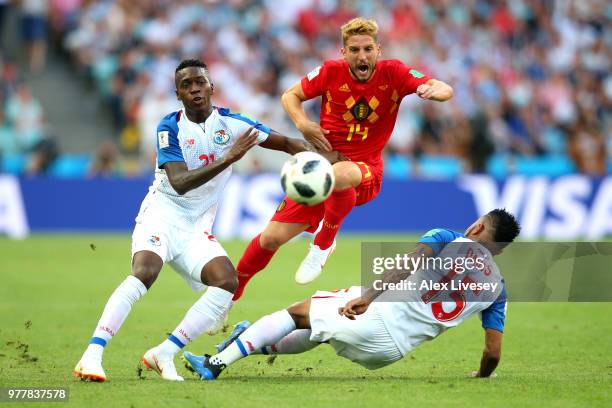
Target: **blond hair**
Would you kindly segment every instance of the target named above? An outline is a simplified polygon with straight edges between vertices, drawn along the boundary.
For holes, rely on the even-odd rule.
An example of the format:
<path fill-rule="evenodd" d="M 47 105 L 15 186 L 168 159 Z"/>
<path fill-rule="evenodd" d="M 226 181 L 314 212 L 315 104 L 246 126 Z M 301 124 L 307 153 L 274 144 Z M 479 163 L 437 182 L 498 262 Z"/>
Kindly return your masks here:
<path fill-rule="evenodd" d="M 358 17 L 351 20 L 342 26 L 341 30 L 343 45 L 346 45 L 348 38 L 354 35 L 365 35 L 369 36 L 373 38 L 375 42 L 378 42 L 378 24 L 373 20 L 369 20 L 362 17 Z"/>

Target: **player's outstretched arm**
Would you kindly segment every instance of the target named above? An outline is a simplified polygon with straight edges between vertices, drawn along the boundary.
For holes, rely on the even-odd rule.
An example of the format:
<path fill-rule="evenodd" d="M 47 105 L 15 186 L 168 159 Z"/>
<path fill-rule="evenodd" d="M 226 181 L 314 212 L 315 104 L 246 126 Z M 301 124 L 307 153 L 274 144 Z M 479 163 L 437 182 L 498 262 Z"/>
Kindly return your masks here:
<path fill-rule="evenodd" d="M 281 100 L 283 107 L 298 130 L 304 135 L 305 139 L 309 142 L 316 148 L 321 151 L 332 151 L 331 145 L 325 136 L 329 131 L 323 128 L 317 123 L 310 120 L 304 110 L 302 103 L 307 99 L 305 95 L 300 82 L 298 82 L 283 93 Z"/>
<path fill-rule="evenodd" d="M 258 145 L 267 149 L 285 152 L 291 155 L 304 151 L 311 151 L 316 152 L 316 149 L 307 141 L 295 138 L 291 138 L 281 134 L 273 130 L 272 129 L 267 139 Z"/>
<path fill-rule="evenodd" d="M 188 170 L 185 162 L 167 162 L 163 166 L 169 181 L 175 191 L 180 195 L 182 195 L 206 183 L 224 170 L 233 163 L 243 157 L 245 153 L 258 143 L 258 130 L 251 126 L 238 138 L 228 153 L 219 160 L 213 162 L 207 166 L 192 170 Z"/>
<path fill-rule="evenodd" d="M 362 296 L 348 302 L 344 307 L 339 309 L 338 313 L 352 320 L 355 319 L 355 315 L 359 315 L 365 313 L 369 306 L 378 296 L 385 291 L 381 289 L 376 289 L 372 287 L 363 292 Z M 413 271 L 409 269 L 404 269 L 400 270 L 388 270 L 383 276 L 381 287 L 389 287 L 388 283 L 397 283 L 407 278 Z M 408 255 L 412 257 L 424 258 L 433 256 L 434 252 L 432 248 L 428 245 L 423 243 L 419 243 L 414 251 Z"/>
<path fill-rule="evenodd" d="M 499 363 L 501 356 L 501 348 L 503 333 L 494 329 L 485 329 L 485 345 L 480 365 L 480 369 L 476 372 L 472 373 L 474 377 L 489 377 L 493 372 Z"/>
<path fill-rule="evenodd" d="M 448 100 L 453 97 L 454 92 L 452 87 L 446 83 L 442 81 L 435 79 L 430 79 L 425 83 L 418 87 L 416 93 L 420 98 L 425 99 L 443 102 Z"/>
<path fill-rule="evenodd" d="M 337 151 L 320 151 L 307 141 L 300 139 L 288 137 L 272 130 L 266 140 L 258 145 L 262 147 L 273 150 L 282 151 L 292 155 L 304 151 L 309 151 L 316 152 L 322 155 L 333 164 L 334 162 L 350 160 Z"/>

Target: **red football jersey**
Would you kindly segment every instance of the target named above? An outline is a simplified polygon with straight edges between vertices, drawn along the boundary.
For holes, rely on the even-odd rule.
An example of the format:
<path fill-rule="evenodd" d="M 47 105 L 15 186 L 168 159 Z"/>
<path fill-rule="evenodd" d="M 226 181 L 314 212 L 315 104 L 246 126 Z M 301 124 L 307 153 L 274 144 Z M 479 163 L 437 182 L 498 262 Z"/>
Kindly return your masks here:
<path fill-rule="evenodd" d="M 320 122 L 322 128 L 329 130 L 327 137 L 333 149 L 339 151 L 354 161 L 362 161 L 373 167 L 382 167 L 382 151 L 393 131 L 399 106 L 403 97 L 415 92 L 418 86 L 428 81 L 430 78 L 416 70 L 408 68 L 400 60 L 379 60 L 371 79 L 365 83 L 354 80 L 350 73 L 348 63 L 344 60 L 330 60 L 315 69 L 300 81 L 303 91 L 308 100 L 317 96 L 322 96 Z"/>

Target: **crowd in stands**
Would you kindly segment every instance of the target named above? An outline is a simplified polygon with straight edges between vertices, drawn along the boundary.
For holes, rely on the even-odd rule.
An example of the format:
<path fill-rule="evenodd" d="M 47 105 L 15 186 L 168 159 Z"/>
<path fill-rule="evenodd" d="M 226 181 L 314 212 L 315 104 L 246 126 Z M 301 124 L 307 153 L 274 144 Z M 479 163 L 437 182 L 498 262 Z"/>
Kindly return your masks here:
<path fill-rule="evenodd" d="M 11 157 L 18 157 L 20 162 L 19 166 L 21 170 L 29 174 L 37 174 L 46 171 L 58 155 L 58 150 L 56 141 L 48 132 L 43 108 L 38 100 L 34 96 L 26 83 L 18 79 L 16 64 L 0 60 L 0 168 L 5 168 L 4 161 Z"/>
<path fill-rule="evenodd" d="M 155 128 L 161 116 L 179 107 L 174 94 L 174 68 L 183 57 L 199 57 L 208 64 L 215 87 L 215 102 L 245 113 L 288 135 L 298 135 L 280 105 L 280 94 L 324 60 L 340 58 L 340 25 L 358 15 L 374 18 L 379 24 L 383 58 L 394 58 L 453 85 L 456 96 L 448 103 L 425 102 L 414 96 L 405 98 L 387 152 L 387 173 L 398 178 L 425 172 L 429 163 L 448 172 L 488 172 L 501 175 L 531 166 L 555 174 L 575 171 L 593 175 L 607 174 L 612 156 L 610 49 L 612 45 L 612 30 L 607 22 L 612 16 L 612 4 L 605 0 L 354 0 L 238 0 L 216 1 L 176 0 L 51 0 L 49 4 L 50 28 L 59 37 L 75 68 L 91 79 L 110 107 L 122 152 L 140 154 L 144 168 L 151 168 L 155 151 Z M 7 123 L 16 132 L 20 125 L 11 114 L 27 95 L 26 91 L 14 91 L 11 104 L 4 95 L 0 132 L 5 132 Z M 264 168 L 275 161 L 252 155 L 250 169 Z M 312 119 L 317 117 L 317 102 L 308 105 Z M 40 115 L 40 107 L 32 104 L 27 115 Z"/>

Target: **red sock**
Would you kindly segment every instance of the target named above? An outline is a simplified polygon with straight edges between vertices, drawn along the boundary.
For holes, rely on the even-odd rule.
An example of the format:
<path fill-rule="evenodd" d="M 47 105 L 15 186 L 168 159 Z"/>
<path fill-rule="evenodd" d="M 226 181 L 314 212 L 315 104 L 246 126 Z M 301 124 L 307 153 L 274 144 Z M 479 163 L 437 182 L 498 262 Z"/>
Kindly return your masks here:
<path fill-rule="evenodd" d="M 233 300 L 236 301 L 242 296 L 245 287 L 253 276 L 266 267 L 272 258 L 276 251 L 272 251 L 262 248 L 260 244 L 260 233 L 250 241 L 237 266 L 238 278 L 239 284 L 237 289 L 234 293 Z"/>
<path fill-rule="evenodd" d="M 323 220 L 323 224 L 321 229 L 315 237 L 314 242 L 321 249 L 328 249 L 332 244 L 341 224 L 346 216 L 350 213 L 356 202 L 356 192 L 355 188 L 349 188 L 347 189 L 333 192 L 329 198 L 325 202 L 325 214 Z"/>

